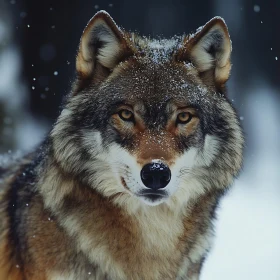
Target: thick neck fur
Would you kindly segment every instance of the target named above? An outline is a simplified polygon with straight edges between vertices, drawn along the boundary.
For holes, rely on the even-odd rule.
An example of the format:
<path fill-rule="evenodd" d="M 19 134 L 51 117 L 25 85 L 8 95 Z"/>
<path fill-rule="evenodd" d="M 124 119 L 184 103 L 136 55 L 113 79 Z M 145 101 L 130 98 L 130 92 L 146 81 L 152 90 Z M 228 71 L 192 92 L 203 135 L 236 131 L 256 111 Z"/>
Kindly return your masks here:
<path fill-rule="evenodd" d="M 91 187 L 81 185 L 78 181 L 66 176 L 53 161 L 46 170 L 38 184 L 38 188 L 43 198 L 45 207 L 51 211 L 55 221 L 65 230 L 68 236 L 73 242 L 77 252 L 82 252 L 93 266 L 102 264 L 104 271 L 97 273 L 108 274 L 113 279 L 177 279 L 178 274 L 187 275 L 191 270 L 186 268 L 186 262 L 194 268 L 194 264 L 200 269 L 202 260 L 210 246 L 210 240 L 212 236 L 212 227 L 210 220 L 217 201 L 217 194 L 207 194 L 200 198 L 196 204 L 190 202 L 183 210 L 172 209 L 163 204 L 153 207 L 147 205 L 130 211 L 114 202 L 114 198 L 104 197 Z M 197 242 L 203 243 L 202 248 Z M 145 271 L 145 278 L 142 272 Z M 194 274 L 199 272 L 195 270 Z"/>

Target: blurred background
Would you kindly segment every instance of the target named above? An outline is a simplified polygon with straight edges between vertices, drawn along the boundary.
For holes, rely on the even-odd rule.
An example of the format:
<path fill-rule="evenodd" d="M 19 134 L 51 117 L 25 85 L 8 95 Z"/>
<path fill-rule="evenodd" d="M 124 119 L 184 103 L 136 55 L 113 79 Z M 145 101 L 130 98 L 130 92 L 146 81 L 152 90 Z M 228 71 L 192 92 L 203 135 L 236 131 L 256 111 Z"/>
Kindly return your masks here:
<path fill-rule="evenodd" d="M 129 0 L 118 1 L 96 0 L 43 0 L 0 0 L 0 153 L 22 153 L 31 149 L 40 142 L 51 127 L 58 115 L 63 98 L 70 88 L 75 72 L 75 56 L 81 34 L 88 20 L 100 9 L 108 11 L 119 25 L 129 30 L 145 35 L 170 37 L 175 34 L 190 33 L 216 15 L 224 17 L 229 29 L 233 43 L 232 74 L 229 83 L 229 95 L 240 114 L 240 118 L 245 130 L 247 142 L 245 154 L 244 170 L 231 192 L 221 203 L 216 224 L 216 242 L 203 268 L 202 280 L 249 280 L 280 280 L 280 274 L 280 95 L 280 35 L 279 30 L 280 0 L 260 0 L 256 1 L 244 0 L 179 0 L 167 1 L 143 0 L 139 1 Z"/>

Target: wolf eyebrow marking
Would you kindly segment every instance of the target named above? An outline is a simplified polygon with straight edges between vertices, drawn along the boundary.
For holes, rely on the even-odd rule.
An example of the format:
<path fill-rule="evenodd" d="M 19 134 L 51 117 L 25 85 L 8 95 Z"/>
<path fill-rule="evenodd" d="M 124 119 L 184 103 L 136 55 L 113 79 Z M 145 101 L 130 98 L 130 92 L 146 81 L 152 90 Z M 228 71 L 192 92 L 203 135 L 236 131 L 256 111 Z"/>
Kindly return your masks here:
<path fill-rule="evenodd" d="M 121 107 L 124 106 L 128 107 L 133 110 L 133 108 L 134 108 L 132 104 L 127 102 L 127 100 L 123 99 L 119 99 L 121 100 L 116 101 L 110 105 L 110 112 L 113 112 L 117 110 Z"/>

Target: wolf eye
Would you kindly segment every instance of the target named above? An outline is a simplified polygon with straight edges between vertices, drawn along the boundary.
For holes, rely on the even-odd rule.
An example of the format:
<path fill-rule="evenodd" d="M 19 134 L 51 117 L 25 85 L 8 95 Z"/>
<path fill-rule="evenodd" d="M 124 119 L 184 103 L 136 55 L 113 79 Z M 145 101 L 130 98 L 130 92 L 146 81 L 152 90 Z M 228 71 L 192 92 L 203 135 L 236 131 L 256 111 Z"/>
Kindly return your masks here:
<path fill-rule="evenodd" d="M 182 112 L 177 115 L 177 119 L 176 122 L 181 124 L 185 124 L 191 121 L 192 117 L 193 117 L 190 113 L 186 112 Z"/>
<path fill-rule="evenodd" d="M 130 111 L 126 109 L 123 109 L 119 111 L 118 114 L 121 119 L 125 121 L 133 121 L 134 119 L 133 113 Z"/>

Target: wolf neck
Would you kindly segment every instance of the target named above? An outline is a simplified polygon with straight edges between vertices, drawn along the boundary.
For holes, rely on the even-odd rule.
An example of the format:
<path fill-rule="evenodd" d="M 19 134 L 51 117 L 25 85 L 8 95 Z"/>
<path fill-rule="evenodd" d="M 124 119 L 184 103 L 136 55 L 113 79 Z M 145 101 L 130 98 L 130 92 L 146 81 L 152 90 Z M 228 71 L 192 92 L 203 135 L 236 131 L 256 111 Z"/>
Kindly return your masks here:
<path fill-rule="evenodd" d="M 51 210 L 55 220 L 64 228 L 70 238 L 75 241 L 77 251 L 82 251 L 92 265 L 106 264 L 107 274 L 113 276 L 113 279 L 132 279 L 133 275 L 142 275 L 142 271 L 149 271 L 153 273 L 145 279 L 162 279 L 162 263 L 164 263 L 168 274 L 173 275 L 170 279 L 176 279 L 175 271 L 182 265 L 185 257 L 192 258 L 190 262 L 199 264 L 210 245 L 207 238 L 211 225 L 211 213 L 215 207 L 216 195 L 203 196 L 197 205 L 189 206 L 187 210 L 178 212 L 162 205 L 154 207 L 140 208 L 131 213 L 119 205 L 117 205 L 91 188 L 79 184 L 73 179 L 69 179 L 55 167 L 50 166 L 47 173 L 39 182 L 39 190 L 44 200 L 45 207 Z M 196 248 L 196 242 L 201 237 L 204 241 L 204 247 Z M 184 269 L 183 273 L 187 273 Z"/>

